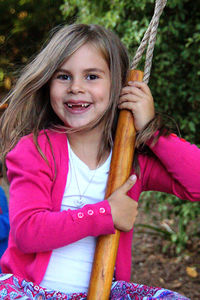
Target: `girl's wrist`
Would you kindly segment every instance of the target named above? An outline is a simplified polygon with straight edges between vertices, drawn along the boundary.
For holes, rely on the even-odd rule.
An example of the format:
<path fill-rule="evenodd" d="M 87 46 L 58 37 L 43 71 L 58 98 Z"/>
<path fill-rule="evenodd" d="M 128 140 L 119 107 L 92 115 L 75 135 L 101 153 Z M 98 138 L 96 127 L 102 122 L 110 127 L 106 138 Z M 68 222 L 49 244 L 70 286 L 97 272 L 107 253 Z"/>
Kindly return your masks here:
<path fill-rule="evenodd" d="M 163 123 L 164 123 L 160 114 L 156 113 L 154 118 L 146 124 L 146 125 L 142 130 L 137 132 L 136 143 L 136 148 L 143 148 L 145 145 L 150 146 L 152 143 L 152 145 L 156 143 L 160 135 L 167 135 L 171 132 L 170 131 Z"/>

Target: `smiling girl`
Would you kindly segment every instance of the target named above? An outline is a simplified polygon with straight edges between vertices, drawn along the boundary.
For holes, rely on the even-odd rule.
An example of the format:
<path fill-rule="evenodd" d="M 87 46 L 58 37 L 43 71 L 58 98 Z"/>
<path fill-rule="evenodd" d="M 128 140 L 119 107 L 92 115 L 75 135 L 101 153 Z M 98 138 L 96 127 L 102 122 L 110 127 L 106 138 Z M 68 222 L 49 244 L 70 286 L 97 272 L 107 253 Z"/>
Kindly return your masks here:
<path fill-rule="evenodd" d="M 200 149 L 167 132 L 155 114 L 153 97 L 147 85 L 140 82 L 129 82 L 125 85 L 129 66 L 129 58 L 125 48 L 116 35 L 100 26 L 77 24 L 60 28 L 32 62 L 27 65 L 7 99 L 9 106 L 1 120 L 2 151 L 7 177 L 10 183 L 10 205 L 9 209 L 11 228 L 8 248 L 3 257 L 1 264 L 3 273 L 0 277 L 0 296 L 29 299 L 86 299 L 97 237 L 100 235 L 113 234 L 116 228 L 122 231 L 110 299 L 172 299 L 188 299 L 169 290 L 130 283 L 131 265 L 131 246 L 133 227 L 137 213 L 137 202 L 142 191 L 155 190 L 171 193 L 183 199 L 195 201 L 200 199 Z M 134 167 L 129 179 L 106 200 L 104 197 L 111 159 L 113 142 L 119 109 L 129 109 L 133 114 L 138 137 L 137 144 L 142 140 L 152 155 L 138 152 L 136 165 L 140 170 L 140 175 L 136 177 Z M 174 154 L 178 151 L 182 154 L 178 157 Z"/>

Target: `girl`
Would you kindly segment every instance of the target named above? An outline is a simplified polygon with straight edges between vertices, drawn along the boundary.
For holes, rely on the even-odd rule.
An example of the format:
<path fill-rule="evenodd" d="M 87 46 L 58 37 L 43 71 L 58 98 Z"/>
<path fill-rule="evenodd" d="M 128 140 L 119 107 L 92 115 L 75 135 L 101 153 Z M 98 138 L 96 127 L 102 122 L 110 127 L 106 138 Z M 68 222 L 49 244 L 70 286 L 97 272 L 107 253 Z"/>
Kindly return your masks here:
<path fill-rule="evenodd" d="M 22 73 L 14 89 L 8 97 L 9 106 L 1 121 L 2 153 L 7 170 L 7 176 L 10 183 L 10 227 L 9 246 L 2 259 L 2 270 L 0 294 L 3 299 L 23 297 L 25 299 L 86 299 L 97 235 L 114 234 L 116 228 L 122 231 L 110 299 L 176 299 L 189 299 L 172 291 L 129 283 L 131 271 L 131 246 L 133 226 L 137 212 L 137 202 L 141 192 L 147 190 L 156 190 L 171 193 L 183 199 L 195 201 L 200 199 L 200 149 L 182 140 L 173 134 L 164 136 L 165 131 L 160 121 L 155 115 L 152 95 L 147 85 L 139 82 L 130 82 L 125 85 L 129 64 L 127 51 L 118 38 L 112 33 L 99 26 L 78 24 L 63 27 L 56 32 L 50 41 Z M 108 199 L 104 199 L 104 195 L 109 168 L 118 109 L 130 109 L 134 115 L 135 125 L 138 135 L 137 145 L 144 143 L 152 154 L 138 153 L 136 164 L 140 174 L 136 181 L 135 168 L 127 182 L 111 195 Z"/>

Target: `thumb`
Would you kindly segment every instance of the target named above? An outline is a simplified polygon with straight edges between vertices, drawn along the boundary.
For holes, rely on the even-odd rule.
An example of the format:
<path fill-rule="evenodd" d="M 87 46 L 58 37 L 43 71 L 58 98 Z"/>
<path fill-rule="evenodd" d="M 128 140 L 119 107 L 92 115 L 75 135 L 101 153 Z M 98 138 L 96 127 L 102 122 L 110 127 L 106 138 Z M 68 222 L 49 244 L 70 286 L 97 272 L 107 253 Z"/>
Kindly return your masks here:
<path fill-rule="evenodd" d="M 127 180 L 122 186 L 121 188 L 122 188 L 125 193 L 129 191 L 133 186 L 136 182 L 137 178 L 137 176 L 135 175 L 131 175 Z"/>

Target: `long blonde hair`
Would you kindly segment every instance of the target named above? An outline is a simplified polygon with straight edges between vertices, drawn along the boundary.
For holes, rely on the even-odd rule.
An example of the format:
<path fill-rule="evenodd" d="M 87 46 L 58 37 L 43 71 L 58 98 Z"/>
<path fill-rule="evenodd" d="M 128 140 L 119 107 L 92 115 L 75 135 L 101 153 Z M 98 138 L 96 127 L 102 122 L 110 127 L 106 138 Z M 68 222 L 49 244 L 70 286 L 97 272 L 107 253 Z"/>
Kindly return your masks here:
<path fill-rule="evenodd" d="M 5 100 L 9 105 L 0 122 L 1 137 L 2 143 L 1 148 L 2 158 L 5 159 L 6 154 L 14 147 L 22 136 L 32 133 L 37 146 L 37 138 L 40 130 L 50 128 L 58 127 L 63 125 L 60 120 L 55 114 L 50 104 L 49 93 L 49 82 L 54 73 L 61 64 L 66 60 L 78 49 L 86 43 L 91 43 L 100 50 L 109 67 L 111 76 L 111 81 L 110 104 L 108 109 L 102 117 L 105 118 L 105 128 L 102 138 L 102 144 L 99 157 L 105 149 L 112 147 L 114 133 L 117 115 L 117 101 L 119 97 L 122 86 L 124 85 L 129 67 L 129 59 L 127 51 L 125 47 L 114 33 L 98 25 L 74 24 L 72 25 L 66 25 L 58 28 L 47 44 L 39 53 L 23 70 L 15 86 Z"/>
<path fill-rule="evenodd" d="M 5 168 L 5 158 L 7 153 L 14 148 L 21 137 L 26 135 L 32 133 L 37 149 L 46 160 L 37 142 L 38 135 L 40 130 L 49 128 L 53 129 L 65 126 L 51 108 L 49 93 L 49 82 L 56 70 L 78 49 L 83 45 L 87 43 L 91 43 L 100 50 L 109 67 L 111 76 L 111 86 L 109 107 L 103 115 L 97 120 L 93 124 L 89 124 L 90 128 L 95 126 L 104 118 L 105 124 L 98 156 L 99 161 L 104 152 L 112 147 L 117 122 L 118 114 L 117 106 L 122 86 L 124 86 L 129 68 L 129 58 L 127 50 L 118 37 L 112 32 L 99 25 L 74 24 L 72 25 L 67 25 L 56 28 L 52 37 L 35 58 L 22 70 L 21 75 L 12 90 L 6 98 L 4 102 L 8 102 L 9 106 L 1 118 L 0 123 L 1 151 L 1 157 Z M 139 147 L 144 144 L 161 125 L 160 118 L 156 117 L 143 131 L 138 134 L 136 146 Z M 67 133 L 72 129 L 65 128 Z M 80 128 L 80 130 L 86 130 L 89 128 Z"/>

